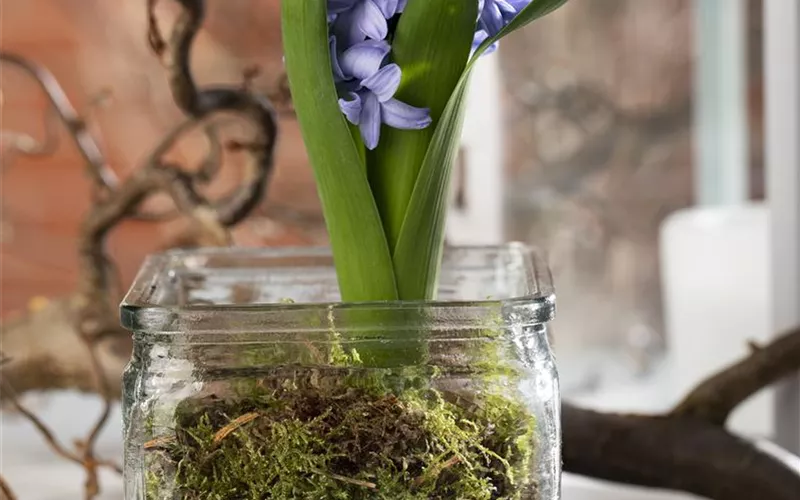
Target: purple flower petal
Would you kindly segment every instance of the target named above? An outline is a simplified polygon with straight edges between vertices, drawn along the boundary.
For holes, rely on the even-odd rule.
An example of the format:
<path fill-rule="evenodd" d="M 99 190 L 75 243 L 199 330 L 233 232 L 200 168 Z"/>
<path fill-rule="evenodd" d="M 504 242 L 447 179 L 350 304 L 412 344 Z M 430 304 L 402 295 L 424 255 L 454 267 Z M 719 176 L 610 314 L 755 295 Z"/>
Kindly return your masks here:
<path fill-rule="evenodd" d="M 332 35 L 329 39 L 329 44 L 332 67 L 334 75 L 334 81 L 338 82 L 346 80 L 346 77 L 341 67 L 339 60 L 339 54 L 338 54 L 336 37 Z"/>
<path fill-rule="evenodd" d="M 518 13 L 530 4 L 532 0 L 506 0 L 516 11 Z"/>
<path fill-rule="evenodd" d="M 353 10 L 355 23 L 358 27 L 363 35 L 373 40 L 384 40 L 388 34 L 388 25 L 384 16 L 379 7 L 375 4 L 373 0 L 363 0 L 357 4 Z"/>
<path fill-rule="evenodd" d="M 341 47 L 350 47 L 365 40 L 366 36 L 362 31 L 357 22 L 357 14 L 355 9 L 350 9 L 338 15 L 332 27 L 333 34 L 336 36 Z"/>
<path fill-rule="evenodd" d="M 381 12 L 386 19 L 392 18 L 398 11 L 398 0 L 372 0 L 381 11 Z"/>
<path fill-rule="evenodd" d="M 404 10 L 407 4 L 407 1 L 409 0 L 398 0 L 398 5 L 396 11 L 396 13 L 402 13 Z"/>
<path fill-rule="evenodd" d="M 381 69 L 373 75 L 361 82 L 363 86 L 372 91 L 377 97 L 380 102 L 384 102 L 392 98 L 397 90 L 401 82 L 402 73 L 400 67 L 396 64 L 389 64 Z"/>
<path fill-rule="evenodd" d="M 519 10 L 518 8 L 513 6 L 508 0 L 494 0 L 506 24 L 509 22 L 518 14 Z"/>
<path fill-rule="evenodd" d="M 329 13 L 334 14 L 339 14 L 343 12 L 352 8 L 359 0 L 328 0 L 327 5 Z"/>
<path fill-rule="evenodd" d="M 387 41 L 383 41 L 368 40 L 357 44 L 348 49 L 344 52 L 339 60 L 342 69 L 345 75 L 363 80 L 375 74 L 380 68 L 385 58 L 389 53 L 391 49 Z"/>
<path fill-rule="evenodd" d="M 352 124 L 357 125 L 360 123 L 362 110 L 362 99 L 358 94 L 351 92 L 348 97 L 352 100 L 339 99 L 339 106 L 342 112 Z"/>
<path fill-rule="evenodd" d="M 366 92 L 363 97 L 363 107 L 359 123 L 362 138 L 367 149 L 374 150 L 377 146 L 380 138 L 381 118 L 381 104 L 378 100 L 377 96 L 371 92 Z"/>
<path fill-rule="evenodd" d="M 472 44 L 472 52 L 476 51 L 489 37 L 485 30 L 478 30 L 475 34 Z M 483 53 L 482 55 L 488 55 L 496 51 L 498 44 L 494 43 L 489 46 Z"/>
<path fill-rule="evenodd" d="M 502 13 L 495 0 L 485 0 L 485 2 L 480 16 L 479 27 L 487 32 L 491 37 L 498 33 L 503 28 L 505 23 Z"/>
<path fill-rule="evenodd" d="M 423 129 L 429 126 L 432 122 L 430 115 L 430 110 L 425 108 L 418 108 L 407 104 L 395 99 L 391 99 L 381 104 L 382 112 L 383 122 L 394 128 L 406 130 L 414 130 Z"/>

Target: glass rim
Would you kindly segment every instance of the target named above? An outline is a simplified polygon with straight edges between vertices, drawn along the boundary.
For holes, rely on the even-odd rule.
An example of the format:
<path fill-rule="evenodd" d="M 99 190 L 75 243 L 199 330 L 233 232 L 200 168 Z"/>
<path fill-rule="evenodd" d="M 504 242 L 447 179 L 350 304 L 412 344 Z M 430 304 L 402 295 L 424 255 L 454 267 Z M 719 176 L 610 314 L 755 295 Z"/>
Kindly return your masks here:
<path fill-rule="evenodd" d="M 189 259 L 209 259 L 215 257 L 274 260 L 289 258 L 332 258 L 330 248 L 325 246 L 264 248 L 230 247 L 212 247 L 193 249 L 175 249 L 147 256 L 129 290 L 120 304 L 121 325 L 134 332 L 159 334 L 196 333 L 327 333 L 335 323 L 337 331 L 356 333 L 360 330 L 380 331 L 406 330 L 418 327 L 430 331 L 445 330 L 452 331 L 502 327 L 510 323 L 517 326 L 530 326 L 549 322 L 555 316 L 555 293 L 549 269 L 541 256 L 533 247 L 516 242 L 499 245 L 475 245 L 453 246 L 445 248 L 445 264 L 448 257 L 463 251 L 472 254 L 497 255 L 513 259 L 524 283 L 525 293 L 501 299 L 344 302 L 303 302 L 289 303 L 273 302 L 238 304 L 189 304 L 181 305 L 160 303 L 156 292 L 175 285 L 175 277 Z M 381 318 L 379 323 L 356 325 L 346 319 L 368 313 Z M 443 271 L 469 270 L 456 265 L 449 268 L 443 263 Z M 319 266 L 332 269 L 332 265 Z"/>

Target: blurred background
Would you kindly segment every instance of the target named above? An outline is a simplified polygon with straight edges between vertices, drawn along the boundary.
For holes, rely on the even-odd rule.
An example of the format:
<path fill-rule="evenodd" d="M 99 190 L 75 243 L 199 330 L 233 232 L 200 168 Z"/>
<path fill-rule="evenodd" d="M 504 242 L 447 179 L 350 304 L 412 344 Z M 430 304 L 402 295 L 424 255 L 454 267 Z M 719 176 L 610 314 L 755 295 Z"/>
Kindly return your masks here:
<path fill-rule="evenodd" d="M 552 330 L 565 399 L 603 409 L 658 411 L 669 407 L 700 378 L 746 353 L 748 341 L 765 341 L 797 319 L 798 294 L 775 301 L 774 247 L 795 248 L 798 233 L 775 228 L 798 218 L 797 174 L 783 178 L 795 190 L 779 200 L 790 212 L 775 218 L 764 203 L 768 183 L 765 88 L 769 86 L 770 57 L 800 74 L 798 50 L 765 47 L 768 3 L 781 4 L 800 27 L 800 8 L 791 0 L 570 0 L 565 8 L 507 39 L 496 54 L 483 61 L 475 77 L 454 188 L 448 239 L 451 243 L 490 244 L 513 239 L 535 245 L 547 255 L 557 287 L 559 313 Z M 111 167 L 121 178 L 137 170 L 161 137 L 182 119 L 169 94 L 164 70 L 147 46 L 145 0 L 2 0 L 2 50 L 49 69 L 83 119 Z M 2 248 L 1 317 L 5 323 L 75 289 L 78 231 L 92 200 L 84 161 L 63 125 L 53 122 L 47 97 L 28 74 L 5 62 L 0 67 Z M 192 65 L 199 82 L 240 83 L 244 72 L 261 69 L 249 85 L 277 101 L 281 128 L 275 172 L 266 197 L 253 216 L 234 230 L 235 243 L 248 246 L 319 245 L 326 243 L 324 223 L 299 131 L 285 95 L 277 0 L 230 0 L 208 3 L 207 23 L 195 46 Z M 47 497 L 30 466 L 48 462 L 79 495 L 81 479 L 78 467 L 57 465 L 28 424 L 10 412 L 2 413 L 2 469 L 22 498 L 66 498 L 64 491 Z M 126 288 L 146 253 L 191 242 L 192 229 L 181 220 L 128 222 L 110 237 L 110 250 Z M 772 438 L 791 448 L 800 434 L 796 388 L 760 396 L 736 414 L 734 428 L 745 435 Z M 33 394 L 25 400 L 68 441 L 92 420 L 98 404 L 90 396 Z M 198 164 L 209 148 L 201 134 L 187 137 L 171 154 L 182 164 Z M 580 481 L 566 485 L 565 499 L 601 498 L 605 487 Z M 212 188 L 223 192 L 238 182 L 237 160 L 232 157 Z M 786 173 L 799 169 L 797 150 L 778 142 L 773 153 L 784 157 Z M 25 145 L 52 135 L 58 139 L 47 155 L 25 155 Z M 783 121 L 798 124 L 797 91 L 775 97 L 789 103 Z M 103 443 L 109 453 L 118 453 L 119 424 L 106 430 Z M 790 289 L 798 276 L 795 262 L 780 261 Z M 643 497 L 643 493 L 619 490 L 607 498 Z M 174 11 L 166 0 L 158 11 L 168 21 Z M 158 211 L 169 204 L 156 199 L 150 208 Z"/>

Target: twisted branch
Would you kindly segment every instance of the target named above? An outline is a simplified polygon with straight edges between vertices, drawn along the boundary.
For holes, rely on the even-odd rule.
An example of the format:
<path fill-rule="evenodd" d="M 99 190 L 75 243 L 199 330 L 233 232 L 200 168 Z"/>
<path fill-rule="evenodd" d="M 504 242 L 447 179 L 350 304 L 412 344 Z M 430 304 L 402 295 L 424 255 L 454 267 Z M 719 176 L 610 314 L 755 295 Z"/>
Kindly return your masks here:
<path fill-rule="evenodd" d="M 58 439 L 46 425 L 31 411 L 20 402 L 13 388 L 3 379 L 2 384 L 3 396 L 4 400 L 9 401 L 16 411 L 33 424 L 36 429 L 42 436 L 50 449 L 57 455 L 67 460 L 80 465 L 82 464 L 80 457 L 70 451 L 60 443 Z"/>
<path fill-rule="evenodd" d="M 169 43 L 164 42 L 158 27 L 154 11 L 156 1 L 148 0 L 149 14 L 149 39 L 152 47 L 165 62 L 172 94 L 177 106 L 188 115 L 188 119 L 167 135 L 155 149 L 143 167 L 118 189 L 114 198 L 96 206 L 84 223 L 80 247 L 82 279 L 78 289 L 86 298 L 81 330 L 87 335 L 95 338 L 117 330 L 116 315 L 108 313 L 117 306 L 108 304 L 109 279 L 103 245 L 108 232 L 122 220 L 131 215 L 144 199 L 158 192 L 168 193 L 180 212 L 218 236 L 221 245 L 228 239 L 224 229 L 240 222 L 261 201 L 273 164 L 273 152 L 277 134 L 277 121 L 269 101 L 240 87 L 228 86 L 198 88 L 193 78 L 189 63 L 193 41 L 203 23 L 205 2 L 198 0 L 182 0 L 178 2 L 183 9 L 173 27 Z M 196 172 L 184 171 L 164 161 L 163 157 L 182 135 L 221 111 L 237 114 L 254 125 L 255 137 L 247 143 L 241 143 L 238 148 L 248 154 L 244 180 L 232 194 L 214 203 L 205 199 L 197 190 L 216 169 L 207 162 Z M 212 143 L 210 158 L 219 155 Z"/>
<path fill-rule="evenodd" d="M 177 106 L 190 117 L 196 120 L 203 120 L 213 113 L 226 111 L 241 115 L 256 125 L 257 135 L 251 142 L 237 144 L 236 149 L 248 152 L 251 160 L 246 167 L 246 182 L 232 195 L 214 207 L 222 224 L 226 226 L 236 224 L 254 208 L 262 195 L 273 161 L 273 147 L 277 132 L 275 113 L 268 99 L 248 91 L 248 87 L 216 86 L 197 88 L 190 67 L 191 53 L 194 40 L 203 22 L 205 14 L 205 0 L 173 0 L 183 8 L 173 26 L 168 44 L 164 42 L 156 22 L 149 23 L 149 38 L 154 51 L 161 59 L 167 71 L 172 95 Z M 155 19 L 154 9 L 157 0 L 148 0 L 149 14 L 150 19 Z M 249 71 L 245 71 L 245 82 L 249 77 Z"/>
<path fill-rule="evenodd" d="M 41 142 L 26 134 L 2 132 L 6 139 L 11 139 L 12 149 L 0 159 L 3 166 L 8 165 L 16 154 L 31 157 L 46 157 L 55 153 L 59 144 L 59 135 L 57 129 L 57 120 L 63 124 L 85 163 L 93 184 L 93 194 L 96 199 L 112 197 L 119 185 L 119 179 L 114 171 L 108 164 L 97 143 L 88 130 L 86 120 L 78 114 L 58 81 L 48 69 L 19 55 L 0 51 L 0 61 L 17 67 L 30 76 L 47 97 L 50 105 L 47 109 L 44 122 L 45 126 L 45 137 Z M 162 213 L 136 213 L 131 216 L 138 220 L 158 221 L 170 218 L 173 214 L 169 211 Z M 91 103 L 95 105 L 105 97 L 104 92 Z M 52 121 L 51 115 L 57 119 Z"/>
<path fill-rule="evenodd" d="M 70 136 L 85 162 L 90 176 L 99 190 L 105 193 L 112 191 L 117 187 L 119 180 L 104 158 L 96 142 L 87 129 L 86 123 L 78 114 L 67 97 L 63 89 L 51 72 L 46 68 L 15 54 L 0 52 L 0 61 L 15 66 L 31 76 L 48 98 L 51 106 L 61 121 L 66 127 Z M 40 145 L 25 149 L 22 153 L 32 156 L 39 156 L 51 154 L 57 147 L 57 134 L 47 119 L 46 138 Z"/>

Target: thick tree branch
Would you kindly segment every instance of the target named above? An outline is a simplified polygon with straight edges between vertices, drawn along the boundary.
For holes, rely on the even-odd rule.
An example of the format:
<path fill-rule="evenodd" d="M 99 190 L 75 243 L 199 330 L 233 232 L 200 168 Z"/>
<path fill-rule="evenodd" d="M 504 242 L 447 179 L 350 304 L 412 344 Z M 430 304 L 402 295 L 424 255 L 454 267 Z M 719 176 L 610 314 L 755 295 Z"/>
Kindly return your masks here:
<path fill-rule="evenodd" d="M 715 425 L 701 420 L 672 417 L 657 417 L 603 414 L 566 405 L 562 408 L 563 436 L 563 456 L 565 471 L 619 483 L 687 492 L 715 500 L 796 500 L 800 491 L 800 476 L 772 457 L 760 451 L 751 444 Z"/>
<path fill-rule="evenodd" d="M 702 383 L 674 410 L 665 415 L 653 416 L 604 414 L 565 405 L 562 410 L 564 467 L 570 472 L 620 483 L 688 492 L 716 500 L 750 500 L 754 499 L 795 500 L 800 490 L 800 475 L 750 443 L 726 431 L 723 426 L 730 412 L 753 394 L 786 376 L 800 370 L 800 327 L 782 336 L 770 344 L 754 350 L 750 355 Z"/>
<path fill-rule="evenodd" d="M 789 332 L 767 346 L 761 347 L 755 346 L 750 356 L 720 373 L 709 378 L 694 389 L 672 412 L 672 416 L 686 418 L 697 418 L 718 425 L 724 425 L 731 412 L 744 401 L 762 389 L 800 370 L 800 327 Z"/>

